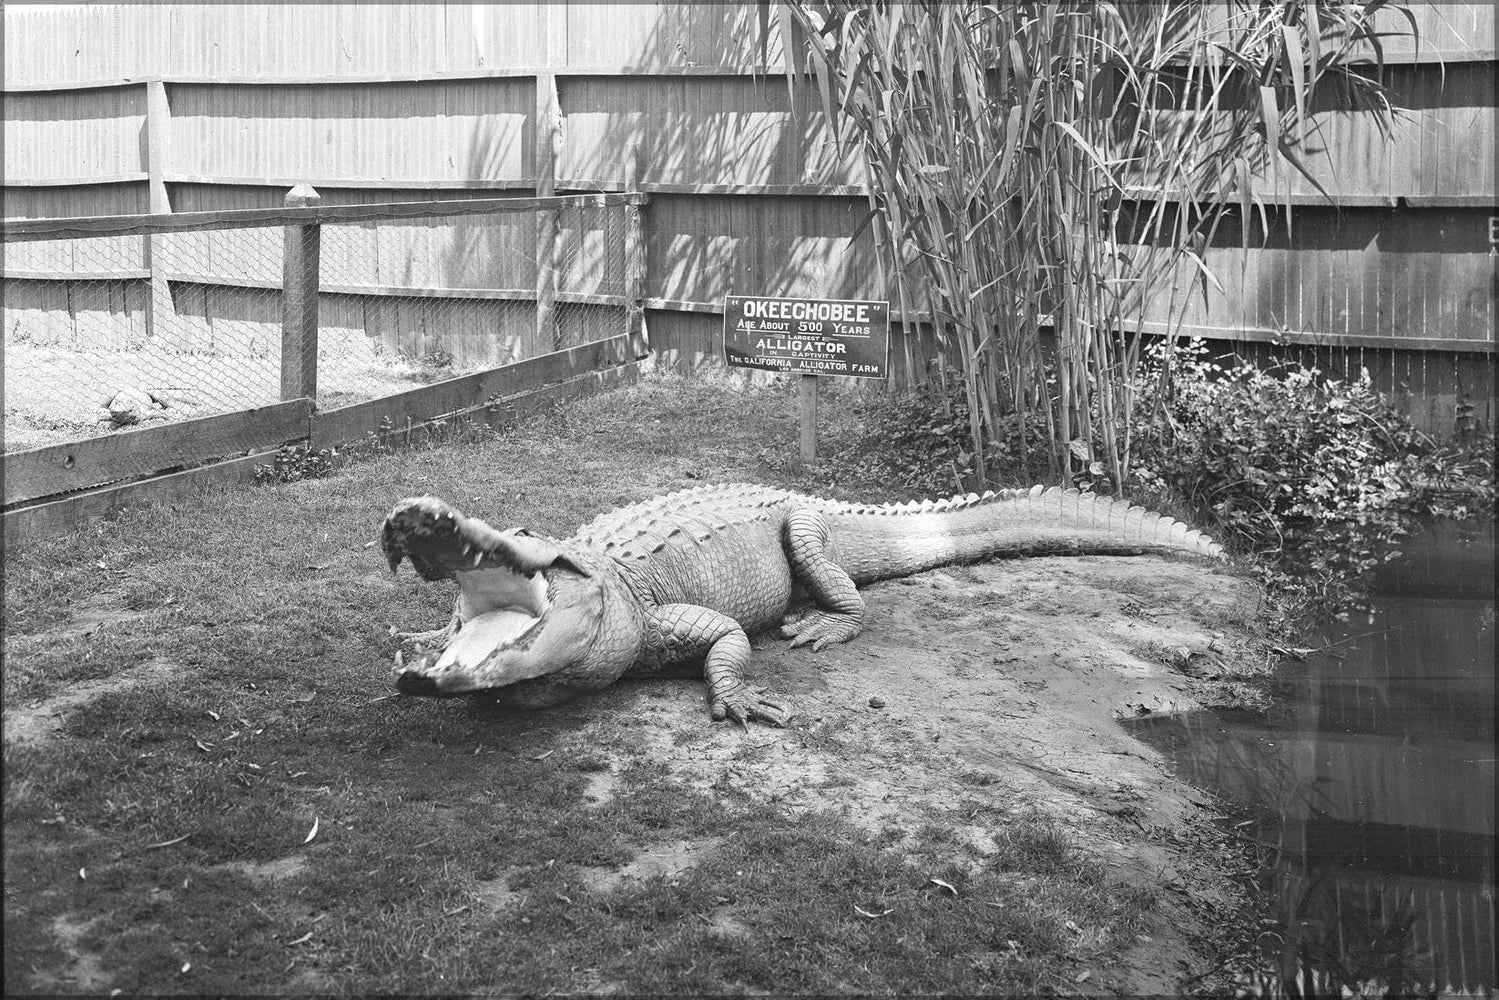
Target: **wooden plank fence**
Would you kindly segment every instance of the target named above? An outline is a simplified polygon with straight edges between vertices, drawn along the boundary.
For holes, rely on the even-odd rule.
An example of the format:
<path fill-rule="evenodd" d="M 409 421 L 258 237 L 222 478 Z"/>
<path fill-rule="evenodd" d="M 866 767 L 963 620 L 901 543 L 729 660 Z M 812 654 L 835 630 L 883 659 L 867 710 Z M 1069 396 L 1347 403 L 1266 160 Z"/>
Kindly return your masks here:
<path fill-rule="evenodd" d="M 814 296 L 886 297 L 872 226 L 855 236 L 868 208 L 857 158 L 837 154 L 833 122 L 790 103 L 775 28 L 762 54 L 755 4 L 118 5 L 108 9 L 6 8 L 6 210 L 21 217 L 277 207 L 288 186 L 312 182 L 328 207 L 418 199 L 637 190 L 653 197 L 635 211 L 650 264 L 639 298 L 656 333 L 651 345 L 686 366 L 717 359 L 726 290 Z M 1346 352 L 1355 368 L 1371 360 L 1385 390 L 1435 402 L 1416 405 L 1432 431 L 1450 423 L 1453 400 L 1468 396 L 1478 418 L 1493 426 L 1494 321 L 1488 219 L 1496 212 L 1494 6 L 1491 4 L 1412 3 L 1420 44 L 1400 34 L 1406 27 L 1398 12 L 1382 11 L 1387 81 L 1411 122 L 1384 145 L 1366 114 L 1313 108 L 1323 151 L 1311 151 L 1309 167 L 1338 197 L 1329 208 L 1303 178 L 1290 176 L 1297 234 L 1341 233 L 1337 245 L 1297 242 L 1244 252 L 1214 247 L 1222 274 L 1234 276 L 1185 329 L 1228 345 L 1286 341 Z M 897 376 L 912 378 L 936 353 L 922 316 L 895 317 Z M 472 284 L 438 261 L 421 277 L 432 292 L 413 293 L 396 281 L 341 282 L 369 303 L 377 295 L 440 294 Z M 538 310 L 566 300 L 541 271 L 505 286 Z M 31 266 L 38 296 L 87 262 Z M 436 338 L 462 339 L 435 311 L 424 324 Z M 419 233 L 381 251 L 394 257 L 419 251 Z M 509 234 L 504 245 L 534 245 L 535 231 Z"/>

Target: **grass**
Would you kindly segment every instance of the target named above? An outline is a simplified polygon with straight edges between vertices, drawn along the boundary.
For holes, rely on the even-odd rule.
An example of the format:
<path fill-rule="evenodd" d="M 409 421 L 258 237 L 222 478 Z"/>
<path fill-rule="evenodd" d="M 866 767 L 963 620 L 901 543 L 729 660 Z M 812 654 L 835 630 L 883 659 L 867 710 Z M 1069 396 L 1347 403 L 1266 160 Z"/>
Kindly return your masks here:
<path fill-rule="evenodd" d="M 890 497 L 881 482 L 819 482 L 821 470 L 778 458 L 795 452 L 795 386 L 660 376 L 502 434 L 481 432 L 438 448 L 381 455 L 319 480 L 228 490 L 144 510 L 6 559 L 4 703 L 14 710 L 75 694 L 56 733 L 4 743 L 5 992 L 382 993 L 1064 992 L 1129 945 L 1157 899 L 1120 880 L 1044 812 L 958 802 L 917 830 L 868 831 L 830 812 L 793 813 L 738 790 L 686 787 L 653 753 L 648 720 L 631 713 L 639 693 L 612 688 L 584 704 L 533 715 L 496 715 L 445 702 L 387 699 L 388 627 L 430 627 L 446 619 L 449 592 L 402 577 L 393 585 L 372 539 L 382 516 L 398 496 L 431 491 L 496 521 L 565 535 L 598 511 L 700 481 L 756 480 L 832 494 Z M 681 865 L 636 878 L 616 877 L 626 867 L 687 844 Z M 840 746 L 840 729 L 802 721 L 790 734 L 807 746 Z M 667 742 L 690 748 L 711 727 L 705 712 Z M 978 822 L 998 848 L 983 852 L 951 831 Z M 825 416 L 835 428 L 849 410 L 839 391 L 825 394 Z M 754 760 L 754 732 L 738 756 Z"/>

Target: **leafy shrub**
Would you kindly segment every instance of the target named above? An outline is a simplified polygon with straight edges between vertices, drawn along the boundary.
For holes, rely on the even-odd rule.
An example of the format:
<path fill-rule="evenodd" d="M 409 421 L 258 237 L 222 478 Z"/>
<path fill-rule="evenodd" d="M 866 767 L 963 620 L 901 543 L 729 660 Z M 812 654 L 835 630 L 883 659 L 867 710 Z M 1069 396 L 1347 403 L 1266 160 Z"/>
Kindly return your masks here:
<path fill-rule="evenodd" d="M 1460 514 L 1492 509 L 1492 456 L 1485 476 L 1482 461 L 1461 448 L 1441 448 L 1414 427 L 1373 386 L 1366 370 L 1355 380 L 1337 380 L 1301 363 L 1281 362 L 1266 370 L 1240 360 L 1226 366 L 1209 359 L 1205 344 L 1195 340 L 1179 346 L 1168 364 L 1161 345 L 1151 345 L 1135 413 L 1133 478 L 1146 487 L 1163 486 L 1179 495 L 1220 531 L 1260 553 L 1276 572 L 1312 578 L 1340 577 L 1351 581 L 1393 556 L 1411 515 Z"/>

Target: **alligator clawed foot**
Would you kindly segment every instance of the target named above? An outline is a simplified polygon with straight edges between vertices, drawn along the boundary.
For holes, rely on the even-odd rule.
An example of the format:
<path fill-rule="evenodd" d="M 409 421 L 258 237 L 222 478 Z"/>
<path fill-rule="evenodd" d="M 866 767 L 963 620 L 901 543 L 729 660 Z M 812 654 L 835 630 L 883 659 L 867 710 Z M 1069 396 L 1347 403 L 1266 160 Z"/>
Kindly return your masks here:
<path fill-rule="evenodd" d="M 781 627 L 781 635 L 791 639 L 790 646 L 795 647 L 811 644 L 813 652 L 818 652 L 835 642 L 846 642 L 859 634 L 861 625 L 859 616 L 845 613 L 816 610 L 809 613 L 786 616 Z"/>
<path fill-rule="evenodd" d="M 712 716 L 716 722 L 729 718 L 747 730 L 749 720 L 760 721 L 782 729 L 793 715 L 787 705 L 760 697 L 764 690 L 751 692 L 747 689 L 713 701 Z"/>

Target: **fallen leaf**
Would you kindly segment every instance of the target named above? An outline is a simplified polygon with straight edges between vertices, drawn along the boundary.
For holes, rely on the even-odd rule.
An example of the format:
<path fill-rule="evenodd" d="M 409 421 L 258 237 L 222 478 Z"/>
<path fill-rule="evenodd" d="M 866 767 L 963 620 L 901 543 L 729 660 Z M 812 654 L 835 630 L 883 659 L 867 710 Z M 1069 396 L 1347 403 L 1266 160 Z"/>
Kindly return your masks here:
<path fill-rule="evenodd" d="M 189 961 L 185 961 L 181 967 L 181 973 L 184 974 L 188 973 L 192 967 L 192 963 Z"/>
<path fill-rule="evenodd" d="M 1067 930 L 1071 931 L 1076 934 L 1082 934 L 1082 931 L 1078 924 L 1074 921 L 1069 919 L 1070 920 L 1065 921 L 1064 926 Z"/>
<path fill-rule="evenodd" d="M 187 840 L 191 836 L 191 832 L 173 839 L 145 846 L 142 850 L 153 850 L 168 847 Z"/>
<path fill-rule="evenodd" d="M 930 882 L 950 891 L 954 896 L 958 895 L 956 888 L 946 881 L 934 877 L 930 878 Z"/>
<path fill-rule="evenodd" d="M 80 880 L 86 880 L 87 877 L 85 868 L 81 867 L 78 872 Z"/>
<path fill-rule="evenodd" d="M 198 749 L 206 753 L 211 752 L 211 745 L 207 744 L 200 740 L 195 739 L 195 743 Z"/>
<path fill-rule="evenodd" d="M 532 758 L 535 761 L 541 761 L 555 752 L 555 747 L 554 749 L 546 751 Z"/>
<path fill-rule="evenodd" d="M 869 912 L 856 905 L 852 907 L 858 914 L 867 918 L 879 918 L 887 915 L 893 911 L 893 908 L 888 908 L 879 913 Z"/>
<path fill-rule="evenodd" d="M 453 916 L 461 913 L 471 908 L 466 904 L 451 910 L 444 911 L 444 916 Z"/>
<path fill-rule="evenodd" d="M 1085 970 L 1074 979 L 1074 982 L 1079 984 L 1084 982 L 1091 977 L 1091 970 Z"/>
<path fill-rule="evenodd" d="M 301 937 L 287 943 L 287 947 L 299 945 L 308 941 L 312 938 L 313 932 L 309 931 Z"/>
<path fill-rule="evenodd" d="M 319 820 L 316 816 L 311 829 L 304 840 L 304 845 L 310 843 L 317 835 L 319 828 Z"/>
<path fill-rule="evenodd" d="M 206 714 L 215 721 L 219 721 L 221 717 L 220 718 L 220 714 L 215 711 L 211 710 L 207 710 Z"/>

